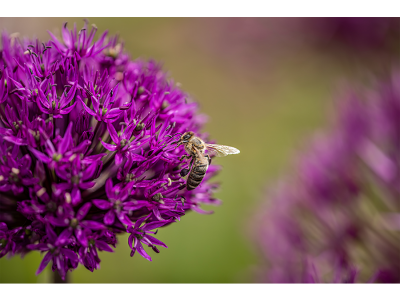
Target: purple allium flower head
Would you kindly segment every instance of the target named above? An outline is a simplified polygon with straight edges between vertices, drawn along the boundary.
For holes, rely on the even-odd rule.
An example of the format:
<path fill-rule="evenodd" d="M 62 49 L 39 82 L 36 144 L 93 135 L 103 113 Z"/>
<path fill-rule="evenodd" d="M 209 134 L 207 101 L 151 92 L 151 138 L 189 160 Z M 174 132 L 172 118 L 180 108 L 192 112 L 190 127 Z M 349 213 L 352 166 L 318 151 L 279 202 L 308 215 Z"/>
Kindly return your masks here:
<path fill-rule="evenodd" d="M 307 154 L 300 157 L 297 176 L 282 181 L 274 192 L 270 194 L 270 200 L 257 216 L 257 242 L 268 266 L 260 271 L 260 281 L 275 282 L 400 282 L 400 153 L 399 149 L 400 117 L 400 73 L 393 72 L 389 80 L 377 83 L 374 88 L 362 93 L 348 92 L 339 104 L 337 123 L 331 133 L 318 135 Z"/>
<path fill-rule="evenodd" d="M 177 135 L 189 130 L 204 138 L 200 131 L 207 118 L 198 114 L 196 103 L 167 77 L 155 61 L 130 60 L 117 38 L 108 38 L 106 32 L 95 41 L 96 26 L 89 33 L 86 22 L 82 31 L 70 30 L 64 24 L 61 39 L 50 33 L 51 40 L 45 43 L 20 39 L 15 35 L 2 34 L 2 46 L 0 53 L 0 255 L 25 254 L 33 249 L 45 253 L 37 273 L 40 273 L 51 260 L 53 271 L 57 270 L 62 278 L 81 263 L 92 272 L 100 266 L 99 250 L 111 252 L 117 241 L 116 233 L 130 232 L 129 242 L 132 257 L 136 251 L 146 259 L 151 260 L 142 245 L 148 246 L 159 254 L 157 246 L 168 247 L 154 236 L 158 229 L 174 222 L 191 210 L 206 214 L 200 207 L 200 203 L 219 204 L 211 196 L 218 184 L 207 182 L 219 170 L 219 166 L 211 165 L 201 185 L 195 191 L 187 191 L 180 171 L 188 166 L 188 162 L 183 163 L 179 160 L 185 149 L 176 148 Z"/>

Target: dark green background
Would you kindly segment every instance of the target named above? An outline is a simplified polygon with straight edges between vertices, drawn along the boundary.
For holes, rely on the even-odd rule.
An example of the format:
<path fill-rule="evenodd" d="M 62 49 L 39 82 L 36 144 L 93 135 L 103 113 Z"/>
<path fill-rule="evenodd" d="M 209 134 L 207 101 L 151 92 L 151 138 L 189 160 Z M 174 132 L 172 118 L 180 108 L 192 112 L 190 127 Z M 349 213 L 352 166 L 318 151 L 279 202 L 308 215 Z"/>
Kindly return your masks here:
<path fill-rule="evenodd" d="M 126 235 L 119 236 L 119 242 L 115 253 L 100 253 L 101 269 L 92 273 L 81 266 L 71 274 L 71 282 L 156 283 L 219 283 L 254 282 L 254 269 L 259 262 L 254 240 L 255 236 L 251 233 L 252 215 L 261 201 L 267 201 L 265 194 L 267 187 L 273 185 L 276 179 L 289 170 L 292 161 L 316 128 L 328 124 L 332 101 L 342 79 L 364 79 L 370 70 L 380 70 L 391 59 L 385 55 L 373 53 L 361 54 L 349 49 L 330 50 L 316 47 L 309 40 L 305 31 L 302 35 L 290 28 L 291 19 L 269 19 L 261 23 L 270 34 L 252 37 L 252 26 L 241 26 L 244 20 L 222 19 L 126 18 L 91 18 L 89 23 L 95 23 L 101 33 L 108 28 L 111 35 L 118 32 L 132 58 L 153 58 L 164 63 L 164 69 L 169 71 L 171 76 L 200 103 L 201 111 L 210 117 L 205 130 L 220 143 L 236 147 L 242 151 L 239 155 L 212 160 L 224 167 L 216 179 L 222 183 L 217 197 L 223 200 L 223 205 L 216 207 L 214 215 L 202 215 L 192 212 L 183 217 L 181 221 L 160 231 L 158 237 L 168 245 L 169 249 L 162 248 L 160 254 L 151 253 L 154 262 L 149 262 L 137 254 L 131 259 Z M 34 276 L 42 256 L 35 251 L 25 257 L 1 258 L 0 263 L 0 282 L 48 282 L 51 274 L 50 265 L 40 276 Z M 68 19 L 57 18 L 32 19 L 0 18 L 0 28 L 26 36 L 48 39 L 47 30 L 58 31 L 64 21 L 68 21 L 70 29 L 75 21 L 79 29 L 83 24 L 82 18 Z"/>

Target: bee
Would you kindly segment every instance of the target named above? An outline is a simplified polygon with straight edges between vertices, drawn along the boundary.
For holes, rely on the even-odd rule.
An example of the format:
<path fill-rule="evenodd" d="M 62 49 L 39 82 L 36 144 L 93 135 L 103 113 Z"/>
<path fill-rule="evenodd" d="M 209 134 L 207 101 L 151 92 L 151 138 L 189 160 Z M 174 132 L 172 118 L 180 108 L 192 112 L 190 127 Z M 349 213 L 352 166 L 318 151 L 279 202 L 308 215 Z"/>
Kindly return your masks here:
<path fill-rule="evenodd" d="M 237 154 L 241 152 L 238 149 L 228 146 L 213 144 L 206 144 L 203 140 L 196 136 L 190 131 L 182 134 L 178 142 L 177 143 L 177 147 L 184 144 L 185 150 L 187 154 L 182 156 L 180 160 L 191 158 L 190 167 L 187 169 L 182 170 L 181 175 L 185 176 L 189 173 L 186 186 L 187 190 L 192 190 L 196 188 L 202 181 L 211 162 L 211 155 L 218 157 L 226 156 L 229 154 Z M 207 155 L 205 152 L 207 149 Z"/>

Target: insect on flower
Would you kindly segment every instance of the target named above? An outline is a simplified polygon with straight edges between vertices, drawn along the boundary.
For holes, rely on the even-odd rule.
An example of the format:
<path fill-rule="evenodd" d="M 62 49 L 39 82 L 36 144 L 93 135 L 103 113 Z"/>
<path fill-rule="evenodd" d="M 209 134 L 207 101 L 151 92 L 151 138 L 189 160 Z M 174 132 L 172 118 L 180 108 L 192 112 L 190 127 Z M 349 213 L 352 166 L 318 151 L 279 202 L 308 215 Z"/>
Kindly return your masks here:
<path fill-rule="evenodd" d="M 205 119 L 197 114 L 197 104 L 170 78 L 156 61 L 132 60 L 116 37 L 106 38 L 106 32 L 95 42 L 96 26 L 89 33 L 86 22 L 83 28 L 69 30 L 65 23 L 61 30 L 62 40 L 50 33 L 52 40 L 44 43 L 34 40 L 21 40 L 4 32 L 0 37 L 0 251 L 0 257 L 26 254 L 31 251 L 43 252 L 43 259 L 38 269 L 37 275 L 52 261 L 52 270 L 64 280 L 68 281 L 67 274 L 82 265 L 92 272 L 100 267 L 100 251 L 114 252 L 111 247 L 116 247 L 117 235 L 123 232 L 130 233 L 131 257 L 136 253 L 151 261 L 143 246 L 151 247 L 156 254 L 160 252 L 156 246 L 167 247 L 164 243 L 153 237 L 157 229 L 174 223 L 191 210 L 204 214 L 213 213 L 201 209 L 201 203 L 216 205 L 220 203 L 212 195 L 218 184 L 207 182 L 220 169 L 216 164 L 209 168 L 207 177 L 195 193 L 184 190 L 185 180 L 180 175 L 180 157 L 185 151 L 170 143 L 176 134 L 190 130 L 198 134 Z"/>
<path fill-rule="evenodd" d="M 209 144 L 205 143 L 202 139 L 195 135 L 193 132 L 189 131 L 182 134 L 180 138 L 177 143 L 177 147 L 185 143 L 185 150 L 188 155 L 183 155 L 180 160 L 191 158 L 190 166 L 189 169 L 183 169 L 180 174 L 184 177 L 189 173 L 186 186 L 188 190 L 192 190 L 199 186 L 205 175 L 209 165 L 211 164 L 211 160 L 210 155 L 218 157 L 222 157 L 226 156 L 230 154 L 238 154 L 241 152 L 239 150 L 233 147 L 223 145 L 213 144 Z M 206 149 L 208 154 L 204 154 Z"/>

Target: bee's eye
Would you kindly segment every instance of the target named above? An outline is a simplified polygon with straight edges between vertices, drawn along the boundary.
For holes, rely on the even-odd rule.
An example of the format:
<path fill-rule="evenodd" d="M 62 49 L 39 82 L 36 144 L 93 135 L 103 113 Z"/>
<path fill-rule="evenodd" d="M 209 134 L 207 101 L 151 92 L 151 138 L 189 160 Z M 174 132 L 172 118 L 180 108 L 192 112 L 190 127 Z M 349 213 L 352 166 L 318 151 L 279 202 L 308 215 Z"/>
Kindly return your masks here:
<path fill-rule="evenodd" d="M 183 138 L 185 140 L 189 139 L 191 135 L 190 134 L 186 134 Z"/>

